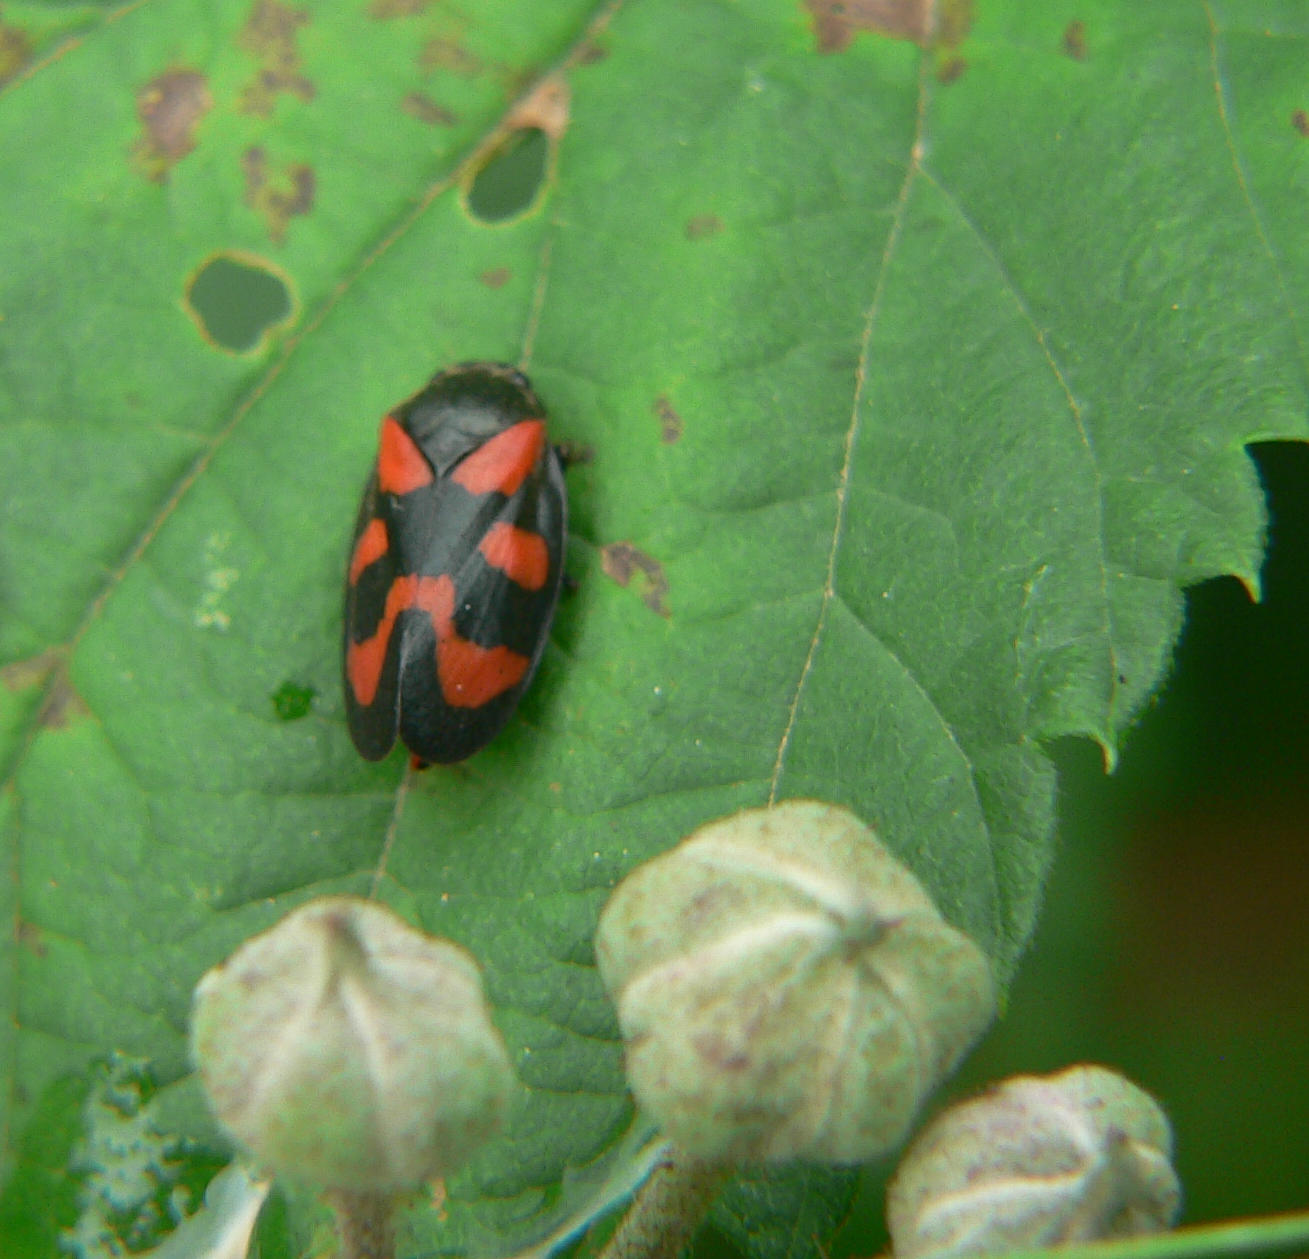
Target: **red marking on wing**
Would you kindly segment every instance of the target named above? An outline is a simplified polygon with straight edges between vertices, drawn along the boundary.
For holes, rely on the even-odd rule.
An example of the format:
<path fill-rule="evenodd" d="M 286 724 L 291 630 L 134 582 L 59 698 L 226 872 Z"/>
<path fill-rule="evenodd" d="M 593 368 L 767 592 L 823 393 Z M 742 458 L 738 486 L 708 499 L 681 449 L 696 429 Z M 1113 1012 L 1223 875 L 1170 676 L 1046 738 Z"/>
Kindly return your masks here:
<path fill-rule="evenodd" d="M 530 659 L 505 647 L 484 648 L 458 636 L 453 623 L 455 600 L 454 584 L 449 576 L 430 577 L 409 575 L 397 578 L 391 586 L 377 631 L 368 639 L 348 645 L 346 674 L 357 702 L 365 707 L 374 702 L 394 625 L 401 612 L 414 607 L 428 614 L 437 638 L 436 666 L 443 697 L 451 707 L 477 708 L 516 685 L 523 679 L 531 663 Z"/>
<path fill-rule="evenodd" d="M 393 622 L 384 623 L 379 632 L 372 637 L 361 642 L 353 642 L 348 646 L 346 671 L 350 686 L 356 700 L 363 708 L 371 705 L 375 699 Z"/>
<path fill-rule="evenodd" d="M 502 646 L 485 648 L 453 635 L 437 641 L 438 670 L 443 697 L 450 706 L 460 708 L 477 708 L 518 684 L 531 664 L 530 658 Z"/>
<path fill-rule="evenodd" d="M 402 495 L 432 483 L 435 478 L 432 468 L 410 435 L 390 414 L 382 422 L 377 466 L 378 488 L 382 491 L 397 495 Z"/>
<path fill-rule="evenodd" d="M 548 578 L 549 560 L 545 539 L 539 534 L 525 530 L 504 521 L 494 523 L 480 543 L 480 551 L 488 564 L 500 570 L 522 588 L 533 591 L 543 588 Z"/>
<path fill-rule="evenodd" d="M 452 479 L 473 494 L 484 494 L 495 490 L 509 497 L 517 491 L 540 457 L 545 445 L 545 429 L 543 420 L 523 420 L 501 432 L 470 453 L 453 472 Z"/>
<path fill-rule="evenodd" d="M 389 538 L 385 524 L 381 519 L 374 517 L 360 534 L 353 549 L 349 568 L 348 583 L 353 586 L 367 567 L 385 555 L 389 545 Z"/>
<path fill-rule="evenodd" d="M 347 653 L 347 675 L 356 699 L 361 706 L 369 706 L 375 698 L 394 625 L 400 613 L 409 608 L 421 608 L 430 617 L 439 637 L 453 634 L 454 588 L 451 579 L 444 575 L 436 578 L 407 575 L 396 578 L 389 589 L 383 615 L 376 631 L 370 638 L 350 644 Z"/>

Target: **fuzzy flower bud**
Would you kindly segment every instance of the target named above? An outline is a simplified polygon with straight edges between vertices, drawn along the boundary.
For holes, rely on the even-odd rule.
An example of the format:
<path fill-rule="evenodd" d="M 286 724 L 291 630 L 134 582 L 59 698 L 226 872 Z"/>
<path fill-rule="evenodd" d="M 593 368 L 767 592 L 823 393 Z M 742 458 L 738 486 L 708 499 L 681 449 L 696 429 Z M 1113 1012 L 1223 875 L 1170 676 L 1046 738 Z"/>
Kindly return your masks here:
<path fill-rule="evenodd" d="M 196 989 L 192 1019 L 193 1054 L 217 1118 L 268 1170 L 325 1187 L 360 1192 L 393 1192 L 454 1171 L 499 1125 L 514 1077 L 503 1043 L 489 1016 L 476 963 L 463 949 L 415 930 L 393 913 L 373 902 L 337 896 L 311 902 L 247 943 L 203 977 Z"/>
<path fill-rule="evenodd" d="M 965 935 L 946 924 L 914 876 L 848 811 L 819 803 L 796 801 L 741 813 L 703 827 L 674 849 L 633 872 L 617 889 L 602 914 L 595 947 L 601 975 L 618 1008 L 630 1084 L 638 1101 L 677 1146 L 697 1158 L 720 1161 L 800 1159 L 853 1162 L 876 1156 L 901 1140 L 921 1101 L 956 1063 L 994 1015 L 993 987 L 987 960 Z"/>
<path fill-rule="evenodd" d="M 1147 1233 L 1167 1228 L 1177 1217 L 1181 1190 L 1171 1163 L 1171 1132 L 1163 1112 L 1149 1096 L 1118 1074 L 1098 1066 L 1077 1066 L 1048 1077 L 1014 1077 L 979 1097 L 949 1108 L 922 1132 L 907 1152 L 888 1191 L 888 1223 L 896 1259 L 941 1259 Z"/>

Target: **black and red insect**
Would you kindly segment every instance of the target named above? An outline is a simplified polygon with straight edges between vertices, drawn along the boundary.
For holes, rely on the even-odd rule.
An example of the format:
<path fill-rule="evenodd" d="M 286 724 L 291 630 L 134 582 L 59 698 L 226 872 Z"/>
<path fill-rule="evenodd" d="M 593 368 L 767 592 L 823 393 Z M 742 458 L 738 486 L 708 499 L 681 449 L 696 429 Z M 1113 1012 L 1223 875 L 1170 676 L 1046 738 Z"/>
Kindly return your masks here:
<path fill-rule="evenodd" d="M 458 762 L 484 747 L 505 725 L 530 682 L 544 648 L 561 586 L 567 505 L 562 459 L 546 438 L 544 409 L 526 377 L 508 365 L 478 362 L 448 368 L 382 420 L 377 462 L 363 494 L 350 555 L 346 585 L 343 666 L 347 720 L 356 749 L 370 761 L 386 756 L 399 734 L 418 765 Z"/>

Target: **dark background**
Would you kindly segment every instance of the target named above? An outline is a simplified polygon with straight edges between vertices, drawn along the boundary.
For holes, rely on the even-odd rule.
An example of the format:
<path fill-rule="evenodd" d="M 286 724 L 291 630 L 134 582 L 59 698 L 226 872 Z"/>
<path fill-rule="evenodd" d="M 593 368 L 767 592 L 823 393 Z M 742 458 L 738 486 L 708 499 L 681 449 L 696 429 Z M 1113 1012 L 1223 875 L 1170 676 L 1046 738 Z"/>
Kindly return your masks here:
<path fill-rule="evenodd" d="M 1309 445 L 1269 444 L 1253 450 L 1270 497 L 1270 532 L 1260 605 L 1233 578 L 1209 582 L 1188 592 L 1188 619 L 1169 681 L 1124 743 L 1118 770 L 1106 778 L 1098 748 L 1079 740 L 1054 748 L 1061 775 L 1059 850 L 1037 936 L 1017 979 L 1006 1016 L 965 1069 L 965 1087 L 1012 1072 L 1053 1070 L 1072 1062 L 1094 1060 L 1119 1068 L 1162 1101 L 1173 1122 L 1188 1222 L 1309 1207 L 1309 678 L 1304 637 L 1309 618 Z"/>
<path fill-rule="evenodd" d="M 1269 497 L 1269 538 L 1259 605 L 1234 578 L 1214 580 L 1189 591 L 1186 626 L 1167 683 L 1124 741 L 1116 772 L 1106 775 L 1100 749 L 1086 740 L 1066 740 L 1050 749 L 1060 771 L 1059 835 L 1055 866 L 1036 934 L 1000 1020 L 937 1102 L 938 1106 L 1010 1074 L 1050 1072 L 1078 1062 L 1099 1062 L 1120 1070 L 1162 1102 L 1172 1122 L 1184 1195 L 1183 1224 L 1309 1208 L 1309 675 L 1303 632 L 1309 621 L 1309 445 L 1278 443 L 1252 448 Z M 831 1246 L 832 1257 L 884 1252 L 883 1181 L 891 1167 L 870 1169 L 852 1215 Z M 697 1249 L 703 1259 L 724 1259 L 732 1249 L 710 1229 Z"/>

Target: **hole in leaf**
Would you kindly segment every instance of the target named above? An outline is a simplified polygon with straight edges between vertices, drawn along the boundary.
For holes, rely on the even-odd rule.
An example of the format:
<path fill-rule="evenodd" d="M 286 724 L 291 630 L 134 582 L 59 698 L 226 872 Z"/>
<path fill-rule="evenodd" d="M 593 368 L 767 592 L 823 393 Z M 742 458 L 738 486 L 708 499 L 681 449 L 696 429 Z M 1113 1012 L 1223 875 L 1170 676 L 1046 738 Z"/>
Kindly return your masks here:
<path fill-rule="evenodd" d="M 276 714 L 281 721 L 293 721 L 305 717 L 309 712 L 316 694 L 315 688 L 296 685 L 286 680 L 271 697 Z"/>
<path fill-rule="evenodd" d="M 271 331 L 287 322 L 293 309 L 288 283 L 267 264 L 257 259 L 225 254 L 210 258 L 194 275 L 187 286 L 186 305 L 205 337 L 220 348 L 233 353 L 245 353 L 255 349 Z"/>
<path fill-rule="evenodd" d="M 533 127 L 518 130 L 493 152 L 475 176 L 467 195 L 467 205 L 472 214 L 485 222 L 498 222 L 523 212 L 532 204 L 545 176 L 549 152 L 549 141 L 543 130 Z"/>

